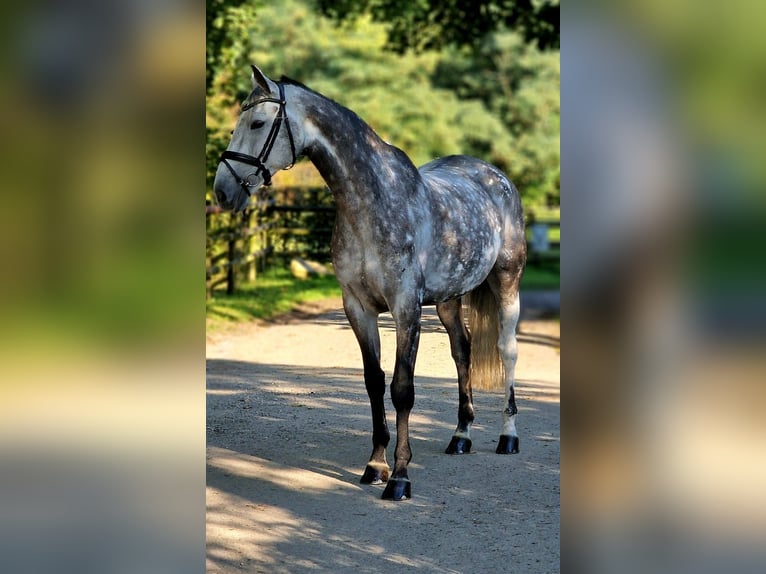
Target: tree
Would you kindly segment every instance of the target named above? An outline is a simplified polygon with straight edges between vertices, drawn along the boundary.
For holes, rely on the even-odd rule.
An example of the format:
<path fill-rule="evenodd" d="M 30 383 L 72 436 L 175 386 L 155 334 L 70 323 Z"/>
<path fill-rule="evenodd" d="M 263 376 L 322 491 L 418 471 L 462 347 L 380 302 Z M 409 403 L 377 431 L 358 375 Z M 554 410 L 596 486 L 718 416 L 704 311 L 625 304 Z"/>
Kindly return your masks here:
<path fill-rule="evenodd" d="M 220 54 L 226 46 L 231 46 L 236 37 L 227 30 L 227 19 L 230 9 L 239 7 L 245 4 L 254 8 L 264 0 L 206 0 L 206 91 L 210 91 L 215 73 L 218 67 Z"/>
<path fill-rule="evenodd" d="M 355 19 L 364 14 L 369 14 L 377 21 L 389 24 L 388 35 L 389 46 L 398 52 L 404 52 L 408 49 L 419 51 L 430 49 L 440 49 L 449 45 L 461 46 L 474 45 L 489 34 L 504 29 L 518 32 L 527 43 L 536 43 L 540 49 L 560 49 L 560 0 L 317 0 L 320 11 L 340 22 Z"/>
<path fill-rule="evenodd" d="M 452 48 L 444 52 L 433 75 L 433 85 L 453 91 L 461 101 L 480 101 L 493 117 L 498 118 L 507 130 L 510 150 L 499 157 L 488 157 L 479 150 L 469 148 L 464 152 L 487 158 L 508 173 L 522 192 L 528 205 L 558 204 L 559 194 L 560 65 L 558 52 L 542 52 L 522 41 L 516 34 L 506 32 L 490 34 L 476 47 L 469 49 Z"/>

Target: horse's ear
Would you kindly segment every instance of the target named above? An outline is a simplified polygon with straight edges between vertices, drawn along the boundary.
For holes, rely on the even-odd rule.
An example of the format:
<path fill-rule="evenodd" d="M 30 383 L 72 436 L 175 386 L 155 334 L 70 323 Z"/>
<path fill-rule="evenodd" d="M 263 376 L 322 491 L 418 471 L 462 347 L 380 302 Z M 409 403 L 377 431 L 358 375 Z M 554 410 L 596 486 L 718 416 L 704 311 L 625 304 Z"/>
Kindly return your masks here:
<path fill-rule="evenodd" d="M 264 92 L 268 94 L 273 93 L 269 83 L 269 80 L 265 74 L 256 66 L 251 64 L 252 72 L 252 78 L 253 88 L 260 87 Z"/>

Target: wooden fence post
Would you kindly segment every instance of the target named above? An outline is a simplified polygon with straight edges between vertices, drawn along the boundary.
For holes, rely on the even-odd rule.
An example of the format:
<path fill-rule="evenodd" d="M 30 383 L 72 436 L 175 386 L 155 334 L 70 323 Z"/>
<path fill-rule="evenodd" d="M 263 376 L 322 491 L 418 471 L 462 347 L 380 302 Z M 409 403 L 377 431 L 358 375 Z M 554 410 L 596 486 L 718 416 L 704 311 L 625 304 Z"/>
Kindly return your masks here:
<path fill-rule="evenodd" d="M 206 203 L 206 281 L 206 300 L 209 300 L 212 296 L 212 286 L 213 278 L 210 270 L 212 266 L 212 259 L 211 255 L 209 234 L 211 225 L 210 218 L 210 205 Z"/>
<path fill-rule="evenodd" d="M 228 256 L 227 279 L 227 287 L 226 292 L 230 295 L 234 293 L 235 287 L 235 265 L 234 263 L 236 259 L 236 241 L 233 232 L 228 241 Z"/>
<path fill-rule="evenodd" d="M 245 242 L 246 246 L 246 253 L 248 261 L 248 277 L 249 281 L 254 282 L 257 277 L 257 263 L 256 259 L 253 255 L 256 250 L 257 236 L 256 238 L 255 228 L 258 224 L 257 209 L 253 209 L 248 211 L 245 223 L 248 235 Z"/>
<path fill-rule="evenodd" d="M 206 255 L 206 300 L 209 300 L 212 296 L 212 277 L 207 271 L 211 266 L 210 257 Z"/>

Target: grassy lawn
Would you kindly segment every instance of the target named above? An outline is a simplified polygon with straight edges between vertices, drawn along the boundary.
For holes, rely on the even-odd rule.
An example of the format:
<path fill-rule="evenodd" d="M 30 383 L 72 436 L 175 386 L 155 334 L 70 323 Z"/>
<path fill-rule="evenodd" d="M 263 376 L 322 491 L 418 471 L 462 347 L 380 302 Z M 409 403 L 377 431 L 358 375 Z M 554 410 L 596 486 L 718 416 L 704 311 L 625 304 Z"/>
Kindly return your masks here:
<path fill-rule="evenodd" d="M 260 274 L 255 284 L 242 284 L 234 295 L 227 295 L 225 291 L 215 292 L 212 298 L 207 301 L 206 310 L 208 326 L 214 328 L 221 323 L 251 320 L 255 318 L 266 319 L 288 312 L 298 304 L 335 297 L 340 297 L 341 293 L 340 288 L 334 276 L 316 277 L 303 280 L 294 279 L 288 269 L 272 268 Z"/>
<path fill-rule="evenodd" d="M 549 262 L 534 265 L 528 264 L 523 275 L 521 283 L 521 290 L 558 290 L 560 287 L 560 265 L 559 261 Z"/>
<path fill-rule="evenodd" d="M 242 284 L 234 295 L 228 295 L 223 291 L 216 292 L 206 305 L 207 327 L 212 330 L 231 322 L 240 322 L 255 319 L 268 319 L 291 310 L 298 304 L 341 296 L 340 288 L 334 276 L 316 277 L 303 280 L 294 279 L 287 269 L 272 268 L 260 274 L 255 284 Z M 559 262 L 542 265 L 528 265 L 522 280 L 521 290 L 559 289 Z"/>

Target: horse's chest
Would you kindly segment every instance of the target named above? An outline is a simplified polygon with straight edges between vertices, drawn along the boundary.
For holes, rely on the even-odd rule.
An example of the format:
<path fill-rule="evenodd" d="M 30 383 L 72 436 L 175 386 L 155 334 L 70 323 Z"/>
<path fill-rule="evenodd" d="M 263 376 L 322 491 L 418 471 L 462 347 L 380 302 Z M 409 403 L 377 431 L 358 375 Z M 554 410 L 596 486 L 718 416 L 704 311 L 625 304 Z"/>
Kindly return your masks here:
<path fill-rule="evenodd" d="M 405 276 L 410 275 L 417 265 L 415 244 L 416 236 L 410 226 L 395 224 L 391 222 L 375 222 L 362 226 L 357 222 L 338 221 L 333 236 L 333 261 L 337 277 L 342 286 L 353 287 L 355 291 L 362 290 L 373 295 L 378 300 L 387 299 L 393 289 L 397 288 Z"/>

